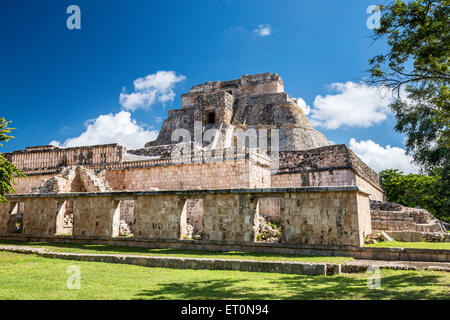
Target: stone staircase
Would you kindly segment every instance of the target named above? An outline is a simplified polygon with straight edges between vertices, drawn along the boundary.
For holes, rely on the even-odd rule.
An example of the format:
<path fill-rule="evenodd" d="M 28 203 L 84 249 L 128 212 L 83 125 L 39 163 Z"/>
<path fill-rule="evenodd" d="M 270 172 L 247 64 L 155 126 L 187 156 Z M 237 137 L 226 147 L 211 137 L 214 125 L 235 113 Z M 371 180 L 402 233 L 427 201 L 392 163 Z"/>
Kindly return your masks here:
<path fill-rule="evenodd" d="M 371 201 L 371 208 L 372 230 L 374 233 L 383 231 L 398 241 L 419 241 L 423 239 L 433 240 L 449 238 L 442 223 L 429 212 L 425 209 L 405 207 L 399 204 L 379 201 Z"/>

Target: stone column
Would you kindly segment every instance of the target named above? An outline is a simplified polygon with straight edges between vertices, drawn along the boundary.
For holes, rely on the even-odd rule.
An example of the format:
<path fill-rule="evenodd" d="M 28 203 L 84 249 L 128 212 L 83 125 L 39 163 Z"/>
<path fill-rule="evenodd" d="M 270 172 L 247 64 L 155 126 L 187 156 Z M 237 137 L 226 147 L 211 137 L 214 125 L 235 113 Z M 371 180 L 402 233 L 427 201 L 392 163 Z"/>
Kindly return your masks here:
<path fill-rule="evenodd" d="M 22 233 L 29 235 L 54 235 L 56 231 L 56 223 L 57 211 L 56 198 L 32 198 L 24 200 L 23 225 L 23 229 Z"/>
<path fill-rule="evenodd" d="M 76 236 L 89 236 L 110 237 L 112 236 L 114 212 L 114 202 L 110 196 L 95 196 L 91 197 L 78 197 L 74 203 L 74 212 L 73 235 Z"/>
<path fill-rule="evenodd" d="M 0 234 L 7 234 L 8 232 L 8 225 L 9 217 L 10 203 L 8 202 L 3 202 L 1 203 L 0 204 Z"/>
<path fill-rule="evenodd" d="M 178 197 L 178 195 L 148 195 L 144 196 L 138 196 L 135 203 L 135 225 L 134 234 L 136 238 L 165 239 L 180 239 L 181 235 L 180 231 L 180 222 L 185 200 Z"/>
<path fill-rule="evenodd" d="M 255 214 L 258 214 L 256 208 L 257 203 L 255 197 L 251 194 L 230 193 L 226 194 L 209 194 L 205 195 L 204 205 L 203 228 L 203 239 L 208 240 L 223 240 L 238 241 L 253 242 L 255 238 L 255 231 L 254 226 L 255 218 Z"/>

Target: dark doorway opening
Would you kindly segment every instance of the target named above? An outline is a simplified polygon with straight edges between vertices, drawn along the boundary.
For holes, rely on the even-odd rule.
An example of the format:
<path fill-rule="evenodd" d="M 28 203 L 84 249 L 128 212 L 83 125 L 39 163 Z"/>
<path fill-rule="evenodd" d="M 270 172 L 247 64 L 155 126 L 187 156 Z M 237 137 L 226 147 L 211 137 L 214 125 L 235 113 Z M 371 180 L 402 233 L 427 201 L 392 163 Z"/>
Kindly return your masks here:
<path fill-rule="evenodd" d="M 216 122 L 215 119 L 216 121 L 215 116 L 215 112 L 213 111 L 211 112 L 209 112 L 208 115 L 208 124 L 214 124 Z"/>

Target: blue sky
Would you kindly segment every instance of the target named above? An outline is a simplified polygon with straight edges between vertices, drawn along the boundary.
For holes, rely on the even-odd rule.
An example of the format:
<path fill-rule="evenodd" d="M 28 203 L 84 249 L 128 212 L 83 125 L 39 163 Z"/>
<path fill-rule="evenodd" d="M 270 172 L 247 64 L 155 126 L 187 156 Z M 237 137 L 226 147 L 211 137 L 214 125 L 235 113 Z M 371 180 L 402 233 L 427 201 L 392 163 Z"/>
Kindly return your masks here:
<path fill-rule="evenodd" d="M 181 107 L 180 95 L 194 85 L 207 81 L 235 79 L 244 74 L 267 72 L 278 73 L 283 79 L 286 91 L 290 96 L 303 99 L 312 110 L 308 116 L 316 125 L 332 142 L 349 144 L 354 139 L 353 148 L 370 165 L 377 167 L 376 160 L 381 157 L 391 157 L 393 162 L 382 165 L 410 170 L 408 157 L 398 158 L 404 147 L 403 136 L 393 131 L 395 121 L 386 106 L 386 97 L 376 100 L 372 89 L 358 84 L 367 75 L 368 59 L 387 48 L 382 42 L 373 42 L 366 22 L 370 15 L 366 11 L 367 7 L 378 2 L 361 0 L 330 1 L 198 0 L 193 1 L 107 0 L 27 0 L 5 0 L 0 2 L 0 75 L 1 115 L 14 122 L 16 138 L 6 144 L 2 151 L 10 151 L 57 141 L 63 146 L 68 146 L 89 130 L 96 134 L 108 134 L 121 125 L 130 125 L 138 138 L 143 140 L 157 132 L 169 109 Z M 136 92 L 133 84 L 136 79 L 155 74 L 159 71 L 171 71 L 176 80 L 162 91 L 156 91 L 156 98 L 145 106 L 132 109 L 124 107 L 119 100 L 121 93 L 127 95 Z M 81 30 L 70 30 L 66 27 L 67 7 L 73 4 L 81 8 Z M 354 114 L 360 113 L 362 118 L 363 128 L 357 118 L 347 121 Z"/>

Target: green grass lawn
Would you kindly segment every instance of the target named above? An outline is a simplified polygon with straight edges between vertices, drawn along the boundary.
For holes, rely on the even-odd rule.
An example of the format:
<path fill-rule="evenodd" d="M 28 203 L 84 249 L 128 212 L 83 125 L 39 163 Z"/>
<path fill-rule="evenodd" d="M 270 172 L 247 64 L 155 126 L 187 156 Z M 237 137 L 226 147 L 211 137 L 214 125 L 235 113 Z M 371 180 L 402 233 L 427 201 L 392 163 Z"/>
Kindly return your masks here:
<path fill-rule="evenodd" d="M 450 243 L 448 242 L 405 242 L 394 241 L 390 242 L 379 242 L 375 244 L 369 244 L 364 246 L 367 247 L 393 247 L 410 248 L 431 249 L 441 249 L 450 250 Z"/>
<path fill-rule="evenodd" d="M 450 273 L 434 271 L 413 271 L 381 270 L 381 289 L 368 289 L 367 282 L 369 274 L 363 273 L 334 276 L 311 276 L 231 271 L 188 270 L 152 268 L 129 265 L 92 262 L 69 261 L 8 252 L 0 252 L 0 299 L 172 299 L 343 299 L 449 299 Z M 77 265 L 81 271 L 81 288 L 77 290 L 69 290 L 66 285 L 68 277 L 67 268 L 72 265 Z"/>
<path fill-rule="evenodd" d="M 231 259 L 252 260 L 281 261 L 316 262 L 339 263 L 345 263 L 354 259 L 350 257 L 313 256 L 267 253 L 254 252 L 218 251 L 195 250 L 175 249 L 154 249 L 134 247 L 87 244 L 59 243 L 39 242 L 8 241 L 0 241 L 0 245 L 12 245 L 47 248 L 55 252 L 84 253 L 111 254 L 124 254 L 137 255 L 182 257 L 203 258 Z"/>

